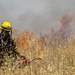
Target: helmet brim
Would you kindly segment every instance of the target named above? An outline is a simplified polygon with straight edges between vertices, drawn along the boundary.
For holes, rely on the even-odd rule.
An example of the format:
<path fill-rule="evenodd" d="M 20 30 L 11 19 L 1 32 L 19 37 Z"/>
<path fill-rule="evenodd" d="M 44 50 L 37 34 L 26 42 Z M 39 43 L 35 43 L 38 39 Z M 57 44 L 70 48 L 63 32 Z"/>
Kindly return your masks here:
<path fill-rule="evenodd" d="M 0 26 L 0 30 L 8 31 L 12 31 L 11 30 L 5 29 Z"/>
<path fill-rule="evenodd" d="M 4 29 L 1 27 L 0 25 L 0 29 Z"/>

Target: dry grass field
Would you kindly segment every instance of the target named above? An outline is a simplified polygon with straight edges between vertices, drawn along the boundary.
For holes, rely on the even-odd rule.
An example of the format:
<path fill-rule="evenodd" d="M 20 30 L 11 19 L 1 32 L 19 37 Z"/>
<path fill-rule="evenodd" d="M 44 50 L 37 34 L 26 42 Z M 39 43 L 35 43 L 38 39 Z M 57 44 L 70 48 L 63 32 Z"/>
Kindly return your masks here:
<path fill-rule="evenodd" d="M 14 65 L 11 65 L 12 61 L 7 56 L 7 63 L 6 61 L 5 66 L 1 66 L 0 69 L 0 75 L 75 75 L 75 38 L 74 36 L 72 37 L 67 41 L 63 40 L 62 38 L 57 40 L 53 40 L 53 41 L 47 36 L 42 37 L 34 35 L 34 34 L 27 32 L 23 32 L 22 35 L 21 35 L 17 37 L 16 38 L 16 39 L 18 50 L 22 55 L 24 55 L 31 60 L 41 54 L 42 55 L 42 59 L 38 60 L 36 60 L 30 63 L 30 64 L 23 67 L 24 66 L 20 67 L 17 66 L 19 66 L 18 61 L 14 62 Z M 58 37 L 59 39 L 59 36 Z"/>

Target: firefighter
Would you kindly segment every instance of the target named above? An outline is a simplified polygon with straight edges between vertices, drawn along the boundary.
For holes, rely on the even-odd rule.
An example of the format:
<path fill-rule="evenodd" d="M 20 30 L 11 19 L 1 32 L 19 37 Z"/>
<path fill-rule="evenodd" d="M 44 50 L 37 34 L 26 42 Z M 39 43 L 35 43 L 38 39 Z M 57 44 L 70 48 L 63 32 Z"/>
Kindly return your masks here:
<path fill-rule="evenodd" d="M 4 55 L 3 54 L 5 54 L 5 51 L 8 55 L 9 57 L 12 53 L 12 56 L 16 57 L 17 54 L 20 58 L 22 56 L 20 54 L 17 50 L 16 41 L 14 37 L 12 35 L 12 27 L 10 23 L 8 22 L 3 22 L 2 24 L 1 22 L 0 28 L 1 32 L 0 33 L 0 59 L 3 58 Z M 7 47 L 7 51 L 6 49 Z M 2 53 L 2 52 L 3 52 L 4 53 Z M 2 61 L 1 60 L 1 62 L 2 62 Z"/>

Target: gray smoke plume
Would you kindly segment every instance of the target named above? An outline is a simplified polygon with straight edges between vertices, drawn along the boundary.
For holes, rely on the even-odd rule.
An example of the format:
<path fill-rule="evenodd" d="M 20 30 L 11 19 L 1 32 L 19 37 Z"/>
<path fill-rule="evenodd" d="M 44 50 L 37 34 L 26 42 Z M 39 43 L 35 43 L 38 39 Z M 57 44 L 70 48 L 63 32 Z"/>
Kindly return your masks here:
<path fill-rule="evenodd" d="M 54 27 L 54 29 L 58 30 L 57 29 L 59 28 L 58 19 L 62 17 L 64 15 L 69 11 L 73 12 L 74 14 L 75 12 L 75 0 L 5 0 L 7 1 L 3 0 L 0 0 L 0 22 L 7 21 L 11 22 L 11 23 L 13 27 L 13 28 L 18 29 L 23 31 L 24 30 L 28 30 L 35 33 L 43 33 L 43 34 L 47 33 L 49 28 Z M 75 28 L 74 23 L 75 25 L 74 21 L 72 24 L 73 28 Z M 73 31 L 74 33 L 74 30 Z"/>

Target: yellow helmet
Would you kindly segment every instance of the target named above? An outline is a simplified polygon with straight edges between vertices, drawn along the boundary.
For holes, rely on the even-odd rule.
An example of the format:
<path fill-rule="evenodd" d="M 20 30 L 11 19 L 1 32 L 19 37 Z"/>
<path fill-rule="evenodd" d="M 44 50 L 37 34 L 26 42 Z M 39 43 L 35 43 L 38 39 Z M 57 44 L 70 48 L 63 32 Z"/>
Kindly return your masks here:
<path fill-rule="evenodd" d="M 12 29 L 12 27 L 9 22 L 4 22 L 2 23 L 1 24 L 0 29 L 3 30 L 7 31 L 11 31 Z"/>

